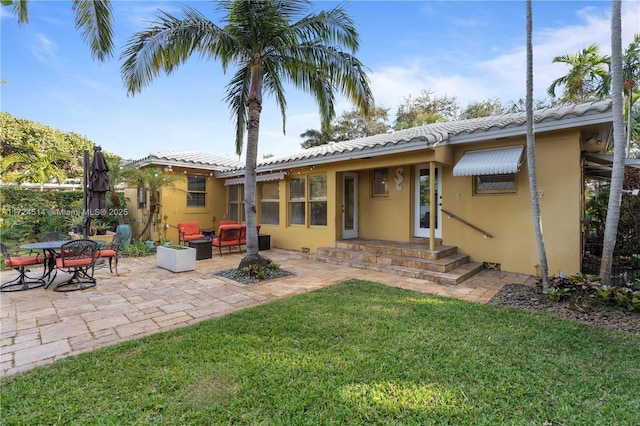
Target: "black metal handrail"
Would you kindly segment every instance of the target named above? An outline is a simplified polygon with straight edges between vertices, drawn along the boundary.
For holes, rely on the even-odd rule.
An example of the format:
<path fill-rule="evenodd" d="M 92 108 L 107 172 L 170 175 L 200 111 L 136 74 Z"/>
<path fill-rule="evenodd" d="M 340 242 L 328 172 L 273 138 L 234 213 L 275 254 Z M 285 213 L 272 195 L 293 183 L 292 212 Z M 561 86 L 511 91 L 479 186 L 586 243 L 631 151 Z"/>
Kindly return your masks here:
<path fill-rule="evenodd" d="M 446 214 L 449 218 L 452 218 L 464 224 L 481 233 L 482 233 L 485 238 L 493 238 L 493 235 L 476 226 L 465 220 L 448 211 L 444 209 L 441 209 L 442 212 Z"/>

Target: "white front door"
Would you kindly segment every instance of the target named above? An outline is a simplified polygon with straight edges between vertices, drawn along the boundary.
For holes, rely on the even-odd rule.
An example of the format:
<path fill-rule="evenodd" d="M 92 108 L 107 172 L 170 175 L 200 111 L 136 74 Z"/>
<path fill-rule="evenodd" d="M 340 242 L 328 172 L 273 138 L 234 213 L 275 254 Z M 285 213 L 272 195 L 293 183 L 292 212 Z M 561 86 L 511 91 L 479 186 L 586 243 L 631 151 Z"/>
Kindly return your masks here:
<path fill-rule="evenodd" d="M 434 185 L 435 191 L 435 199 L 436 201 L 434 206 L 430 206 L 430 169 L 428 164 L 426 165 L 418 165 L 415 169 L 414 196 L 415 202 L 414 213 L 414 233 L 416 237 L 430 237 L 430 215 L 435 214 L 435 238 L 441 238 L 441 228 L 442 218 L 440 206 L 442 190 L 439 167 L 435 167 Z"/>
<path fill-rule="evenodd" d="M 358 238 L 358 185 L 357 174 L 353 173 L 343 173 L 343 193 L 342 216 L 342 239 L 351 239 Z"/>

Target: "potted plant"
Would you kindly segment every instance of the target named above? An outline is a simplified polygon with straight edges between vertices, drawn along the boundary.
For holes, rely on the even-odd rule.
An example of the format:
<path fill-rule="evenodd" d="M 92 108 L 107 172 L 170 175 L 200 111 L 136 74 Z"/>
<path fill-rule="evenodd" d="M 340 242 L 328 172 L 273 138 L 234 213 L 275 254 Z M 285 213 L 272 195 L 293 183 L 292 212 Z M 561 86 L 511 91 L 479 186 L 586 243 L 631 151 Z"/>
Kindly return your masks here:
<path fill-rule="evenodd" d="M 175 272 L 182 272 L 195 270 L 196 260 L 196 249 L 174 244 L 157 245 L 156 259 L 157 257 L 157 266 Z"/>

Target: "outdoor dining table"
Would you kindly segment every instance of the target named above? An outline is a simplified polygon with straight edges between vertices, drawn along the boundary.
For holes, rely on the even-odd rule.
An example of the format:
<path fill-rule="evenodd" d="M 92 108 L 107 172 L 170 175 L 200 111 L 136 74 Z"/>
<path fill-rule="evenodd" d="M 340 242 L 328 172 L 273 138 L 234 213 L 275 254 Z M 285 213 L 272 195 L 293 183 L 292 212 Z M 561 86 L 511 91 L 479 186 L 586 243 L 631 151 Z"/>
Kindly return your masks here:
<path fill-rule="evenodd" d="M 55 278 L 56 274 L 54 273 L 52 278 L 52 272 L 56 266 L 56 262 L 57 252 L 61 249 L 62 245 L 73 240 L 55 240 L 53 241 L 48 241 L 29 243 L 21 245 L 20 248 L 24 250 L 37 251 L 41 249 L 45 257 L 45 269 L 42 278 L 47 278 L 47 285 L 44 287 L 47 288 Z M 103 245 L 105 241 L 96 241 L 99 245 Z"/>

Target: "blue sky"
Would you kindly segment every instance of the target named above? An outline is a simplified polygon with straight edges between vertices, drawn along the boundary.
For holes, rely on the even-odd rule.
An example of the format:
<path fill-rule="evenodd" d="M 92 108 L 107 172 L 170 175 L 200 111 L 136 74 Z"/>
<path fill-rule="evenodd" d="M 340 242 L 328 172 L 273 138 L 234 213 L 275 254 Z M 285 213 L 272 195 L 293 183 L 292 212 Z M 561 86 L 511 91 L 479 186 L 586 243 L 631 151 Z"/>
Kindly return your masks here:
<path fill-rule="evenodd" d="M 170 76 L 161 76 L 133 97 L 127 96 L 120 74 L 120 53 L 127 39 L 154 19 L 158 9 L 179 14 L 180 5 L 190 4 L 218 24 L 213 3 L 208 1 L 114 1 L 116 54 L 105 62 L 95 62 L 74 23 L 70 1 L 30 0 L 29 5 L 30 24 L 18 26 L 9 8 L 1 7 L 1 77 L 9 83 L 0 87 L 1 110 L 17 117 L 40 122 L 59 130 L 79 133 L 111 152 L 128 159 L 142 158 L 153 152 L 189 149 L 235 157 L 233 126 L 228 108 L 223 100 L 225 87 L 233 72 L 223 75 L 219 62 L 192 58 Z M 425 88 L 440 96 L 456 97 L 462 108 L 469 102 L 497 97 L 505 103 L 525 97 L 525 1 L 349 1 L 342 4 L 354 20 L 361 37 L 361 47 L 356 56 L 370 69 L 369 76 L 377 105 L 391 108 L 392 119 L 397 106 L 409 95 L 416 96 Z M 575 52 L 595 42 L 605 54 L 610 52 L 610 1 L 533 1 L 534 90 L 536 99 L 544 99 L 550 82 L 568 72 L 565 66 L 550 62 L 554 56 Z M 270 99 L 265 99 L 261 120 L 259 158 L 266 154 L 281 155 L 298 151 L 302 140 L 299 135 L 307 129 L 320 127 L 316 103 L 306 94 L 290 86 L 286 91 L 288 103 L 286 137 L 283 133 L 279 111 Z M 623 46 L 627 47 L 635 33 L 640 32 L 640 1 L 623 1 Z M 337 3 L 320 1 L 313 3 L 316 9 L 328 9 Z M 353 107 L 342 100 L 338 104 L 337 115 Z"/>

